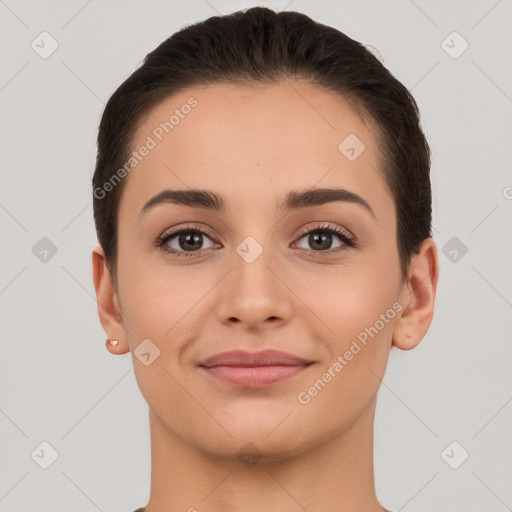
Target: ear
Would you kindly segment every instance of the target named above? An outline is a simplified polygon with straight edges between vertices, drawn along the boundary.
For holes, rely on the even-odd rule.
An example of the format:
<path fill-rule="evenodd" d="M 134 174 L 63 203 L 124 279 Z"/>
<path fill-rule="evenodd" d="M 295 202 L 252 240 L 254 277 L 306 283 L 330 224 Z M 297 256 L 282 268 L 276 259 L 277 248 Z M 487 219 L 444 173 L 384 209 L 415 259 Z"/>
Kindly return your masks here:
<path fill-rule="evenodd" d="M 414 254 L 411 258 L 408 276 L 400 295 L 400 303 L 404 308 L 395 325 L 393 336 L 393 345 L 403 350 L 409 350 L 417 346 L 427 333 L 433 318 L 435 298 L 439 275 L 439 263 L 437 247 L 435 241 L 431 238 L 427 238 L 422 243 L 418 254 Z"/>
<path fill-rule="evenodd" d="M 108 338 L 119 340 L 119 343 L 115 347 L 108 343 L 106 345 L 108 350 L 113 354 L 119 355 L 128 352 L 129 348 L 126 336 L 126 331 L 123 322 L 120 305 L 115 287 L 107 266 L 104 252 L 100 244 L 93 249 L 92 256 L 93 279 L 96 295 L 99 318 L 105 332 Z"/>

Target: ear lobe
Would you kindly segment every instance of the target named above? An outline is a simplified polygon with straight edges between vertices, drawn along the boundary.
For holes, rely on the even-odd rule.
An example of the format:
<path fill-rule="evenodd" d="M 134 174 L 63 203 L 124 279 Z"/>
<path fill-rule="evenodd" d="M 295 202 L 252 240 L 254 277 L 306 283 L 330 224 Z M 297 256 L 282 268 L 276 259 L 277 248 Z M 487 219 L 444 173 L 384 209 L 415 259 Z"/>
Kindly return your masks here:
<path fill-rule="evenodd" d="M 101 324 L 108 338 L 119 340 L 119 344 L 115 349 L 115 353 L 121 354 L 129 351 L 125 334 L 125 330 L 121 313 L 121 310 L 115 287 L 108 270 L 104 252 L 100 244 L 93 249 L 92 256 L 92 262 L 93 278 L 96 295 L 98 313 Z"/>
<path fill-rule="evenodd" d="M 431 238 L 427 238 L 422 243 L 418 254 L 414 254 L 411 258 L 409 273 L 407 281 L 404 285 L 400 297 L 400 302 L 405 308 L 396 323 L 393 335 L 393 345 L 403 350 L 409 350 L 415 348 L 425 336 L 431 324 L 433 318 L 435 299 L 439 275 L 439 262 L 436 242 Z"/>

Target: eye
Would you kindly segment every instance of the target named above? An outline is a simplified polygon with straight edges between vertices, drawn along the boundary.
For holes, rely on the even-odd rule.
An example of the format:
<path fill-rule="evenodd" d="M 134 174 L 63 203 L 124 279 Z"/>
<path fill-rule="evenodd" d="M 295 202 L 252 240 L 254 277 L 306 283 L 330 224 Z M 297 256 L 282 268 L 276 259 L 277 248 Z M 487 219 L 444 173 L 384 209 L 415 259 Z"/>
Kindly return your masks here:
<path fill-rule="evenodd" d="M 321 225 L 302 234 L 299 241 L 303 240 L 313 248 L 313 251 L 307 247 L 300 247 L 315 253 L 327 251 L 333 248 L 333 237 L 338 239 L 338 245 L 334 245 L 335 250 L 330 252 L 338 252 L 345 249 L 347 247 L 357 247 L 356 239 L 345 230 L 337 226 L 325 225 Z"/>
<path fill-rule="evenodd" d="M 180 228 L 174 228 L 167 231 L 157 239 L 156 245 L 166 252 L 178 257 L 188 257 L 201 255 L 203 252 L 215 247 L 215 244 L 207 233 L 200 229 L 190 225 Z M 337 226 L 328 224 L 326 225 L 320 225 L 303 233 L 299 239 L 299 244 L 303 239 L 312 249 L 302 246 L 298 247 L 316 255 L 319 253 L 326 252 L 330 254 L 339 252 L 348 248 L 346 247 L 358 247 L 357 239 L 347 231 Z M 211 242 L 205 246 L 204 241 L 205 238 Z M 333 246 L 333 234 L 334 236 L 334 245 L 338 239 L 338 244 Z"/>
<path fill-rule="evenodd" d="M 204 250 L 212 248 L 213 244 L 205 247 L 203 241 L 205 237 L 212 242 L 206 232 L 188 225 L 186 228 L 180 228 L 165 232 L 157 241 L 157 246 L 161 246 L 164 251 L 171 253 L 177 256 L 194 256 L 200 253 Z"/>

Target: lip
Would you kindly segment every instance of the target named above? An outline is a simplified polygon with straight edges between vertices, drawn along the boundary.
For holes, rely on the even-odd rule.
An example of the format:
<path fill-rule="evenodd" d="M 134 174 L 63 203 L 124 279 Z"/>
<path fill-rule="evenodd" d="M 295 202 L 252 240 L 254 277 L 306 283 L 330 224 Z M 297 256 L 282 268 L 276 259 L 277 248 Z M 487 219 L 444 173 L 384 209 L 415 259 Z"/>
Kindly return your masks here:
<path fill-rule="evenodd" d="M 268 386 L 288 379 L 300 374 L 315 362 L 285 352 L 269 349 L 258 352 L 251 352 L 240 350 L 236 350 L 219 353 L 200 362 L 198 366 L 216 380 L 239 387 L 254 388 Z"/>

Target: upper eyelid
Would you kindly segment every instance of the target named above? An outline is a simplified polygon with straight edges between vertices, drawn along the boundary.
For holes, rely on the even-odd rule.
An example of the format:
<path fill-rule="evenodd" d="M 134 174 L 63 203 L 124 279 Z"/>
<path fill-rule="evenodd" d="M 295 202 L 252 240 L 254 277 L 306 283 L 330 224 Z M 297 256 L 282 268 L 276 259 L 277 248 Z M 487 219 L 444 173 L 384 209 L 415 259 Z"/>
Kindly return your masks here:
<path fill-rule="evenodd" d="M 171 228 L 167 230 L 161 235 L 160 234 L 159 239 L 163 239 L 169 237 L 173 237 L 183 232 L 191 231 L 195 231 L 205 235 L 210 238 L 214 238 L 203 228 L 201 228 L 191 225 L 175 228 Z"/>
<path fill-rule="evenodd" d="M 319 223 L 315 226 L 309 226 L 305 228 L 299 232 L 298 236 L 301 237 L 313 231 L 330 231 L 334 232 L 336 231 L 340 231 L 344 234 L 346 234 L 347 238 L 354 239 L 356 238 L 348 229 L 342 226 L 337 226 L 331 223 L 322 221 L 316 221 Z M 333 234 L 339 234 L 338 232 Z"/>

